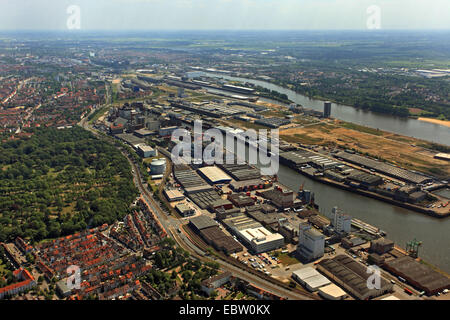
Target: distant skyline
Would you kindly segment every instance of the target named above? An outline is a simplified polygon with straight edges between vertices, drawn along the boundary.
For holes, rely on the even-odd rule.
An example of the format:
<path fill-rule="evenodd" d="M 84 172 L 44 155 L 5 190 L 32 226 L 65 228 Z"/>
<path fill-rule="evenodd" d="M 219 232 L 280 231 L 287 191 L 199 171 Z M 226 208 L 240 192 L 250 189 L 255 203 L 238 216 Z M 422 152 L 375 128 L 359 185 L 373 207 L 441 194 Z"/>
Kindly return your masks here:
<path fill-rule="evenodd" d="M 0 0 L 0 30 L 68 30 L 68 20 L 71 15 L 67 13 L 67 8 L 75 4 L 80 10 L 80 30 L 87 30 L 334 30 L 364 30 L 368 28 L 368 19 L 374 19 L 374 11 L 367 12 L 368 8 L 375 5 L 380 9 L 378 22 L 381 29 L 417 30 L 422 29 L 450 29 L 450 0 Z"/>

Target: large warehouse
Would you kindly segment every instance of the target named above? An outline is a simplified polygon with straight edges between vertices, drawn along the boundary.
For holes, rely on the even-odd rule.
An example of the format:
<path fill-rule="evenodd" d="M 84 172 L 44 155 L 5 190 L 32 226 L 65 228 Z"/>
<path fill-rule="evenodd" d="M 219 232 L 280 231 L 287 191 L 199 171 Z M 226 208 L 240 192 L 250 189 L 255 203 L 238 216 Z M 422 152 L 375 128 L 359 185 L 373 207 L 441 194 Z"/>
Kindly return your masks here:
<path fill-rule="evenodd" d="M 207 167 L 203 167 L 198 169 L 199 173 L 211 184 L 228 183 L 233 179 L 229 176 L 219 168 L 215 166 L 209 166 Z"/>
<path fill-rule="evenodd" d="M 422 175 L 397 167 L 393 165 L 378 161 L 362 156 L 345 152 L 340 152 L 336 154 L 335 153 L 334 157 L 343 159 L 344 161 L 358 165 L 370 169 L 374 170 L 381 173 L 406 182 L 414 184 L 421 184 L 426 183 L 432 181 L 432 179 Z"/>
<path fill-rule="evenodd" d="M 205 228 L 200 231 L 200 234 L 205 241 L 207 243 L 213 246 L 217 250 L 222 251 L 227 254 L 239 252 L 243 250 L 242 246 L 230 236 L 226 235 L 218 226 L 214 226 Z"/>
<path fill-rule="evenodd" d="M 367 280 L 373 273 L 367 273 L 367 267 L 357 262 L 348 256 L 342 254 L 330 259 L 322 259 L 317 266 L 318 270 L 326 276 L 355 297 L 361 300 L 364 300 L 382 295 L 391 291 L 393 286 L 393 284 L 388 281 L 383 277 L 381 277 L 380 284 L 380 289 L 369 289 L 367 285 Z"/>
<path fill-rule="evenodd" d="M 175 168 L 174 172 L 174 176 L 176 180 L 180 183 L 183 188 L 186 189 L 194 187 L 204 186 L 208 186 L 208 185 L 205 180 L 200 177 L 196 172 L 188 167 L 180 167 L 182 166 Z"/>
<path fill-rule="evenodd" d="M 219 165 L 222 169 L 234 179 L 238 181 L 257 179 L 261 178 L 261 173 L 259 169 L 253 167 L 247 164 L 240 164 L 236 163 L 234 164 L 223 164 Z"/>
<path fill-rule="evenodd" d="M 190 226 L 192 227 L 194 231 L 199 232 L 204 229 L 216 226 L 218 225 L 213 219 L 209 217 L 204 215 L 201 215 L 190 219 L 189 222 Z"/>
<path fill-rule="evenodd" d="M 302 269 L 294 271 L 292 274 L 292 278 L 311 291 L 317 291 L 321 287 L 331 284 L 331 282 L 324 276 L 318 272 L 318 271 L 311 267 L 307 267 Z"/>
<path fill-rule="evenodd" d="M 278 233 L 273 233 L 263 227 L 260 223 L 242 213 L 241 214 L 224 219 L 223 222 L 231 232 L 237 235 L 254 253 L 260 253 L 276 249 L 284 245 L 284 237 Z"/>
<path fill-rule="evenodd" d="M 184 200 L 185 197 L 184 196 L 179 190 L 175 189 L 164 189 L 164 193 L 167 199 L 171 202 L 179 201 Z"/>
<path fill-rule="evenodd" d="M 407 280 L 407 282 L 419 289 L 425 291 L 427 295 L 432 295 L 442 291 L 445 289 L 450 289 L 450 279 L 442 274 L 437 272 L 425 265 L 408 256 L 404 256 L 385 263 L 385 268 L 398 276 L 400 276 Z"/>

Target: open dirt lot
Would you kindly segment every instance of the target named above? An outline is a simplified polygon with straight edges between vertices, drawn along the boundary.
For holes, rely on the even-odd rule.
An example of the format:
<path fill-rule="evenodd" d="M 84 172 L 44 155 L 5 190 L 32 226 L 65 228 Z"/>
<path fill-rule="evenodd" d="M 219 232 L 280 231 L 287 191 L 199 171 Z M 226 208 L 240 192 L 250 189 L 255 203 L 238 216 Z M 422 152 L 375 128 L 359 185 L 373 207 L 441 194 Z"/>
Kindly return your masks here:
<path fill-rule="evenodd" d="M 280 137 L 291 143 L 298 143 L 341 146 L 371 155 L 406 168 L 442 177 L 450 176 L 450 163 L 446 161 L 435 159 L 433 157 L 435 153 L 419 146 L 423 141 L 386 132 L 378 132 L 374 134 L 346 128 L 341 126 L 339 121 L 332 122 L 322 122 L 318 124 L 307 126 L 280 130 Z"/>

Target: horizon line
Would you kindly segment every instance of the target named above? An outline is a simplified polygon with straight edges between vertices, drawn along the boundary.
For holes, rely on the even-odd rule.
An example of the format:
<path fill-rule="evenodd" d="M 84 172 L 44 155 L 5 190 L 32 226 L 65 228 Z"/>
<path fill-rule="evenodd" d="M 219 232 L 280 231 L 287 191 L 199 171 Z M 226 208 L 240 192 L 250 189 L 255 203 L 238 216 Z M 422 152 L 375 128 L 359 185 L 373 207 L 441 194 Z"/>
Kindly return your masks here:
<path fill-rule="evenodd" d="M 392 31 L 450 31 L 450 28 L 408 29 L 395 28 L 391 29 L 387 28 L 374 29 L 360 28 L 349 28 L 347 29 L 0 29 L 0 33 L 3 32 L 58 32 L 74 33 L 97 32 L 219 32 L 223 31 L 230 32 L 265 32 L 269 31 L 281 32 L 312 31 L 334 31 L 338 32 L 347 31 L 373 32 Z"/>

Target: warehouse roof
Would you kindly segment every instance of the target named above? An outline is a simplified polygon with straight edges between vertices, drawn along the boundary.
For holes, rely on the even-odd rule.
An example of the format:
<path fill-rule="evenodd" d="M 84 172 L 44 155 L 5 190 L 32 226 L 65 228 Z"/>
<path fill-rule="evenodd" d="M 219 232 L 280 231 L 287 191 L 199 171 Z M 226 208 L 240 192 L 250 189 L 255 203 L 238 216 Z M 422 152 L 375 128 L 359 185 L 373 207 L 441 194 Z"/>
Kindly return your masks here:
<path fill-rule="evenodd" d="M 216 166 L 207 166 L 209 167 L 205 167 L 198 169 L 200 173 L 204 175 L 210 182 L 214 184 L 219 183 L 228 182 L 232 180 L 233 179 Z"/>
<path fill-rule="evenodd" d="M 378 161 L 362 156 L 354 154 L 350 154 L 346 152 L 341 152 L 334 155 L 336 157 L 341 158 L 348 162 L 374 169 L 379 172 L 383 173 L 402 180 L 408 182 L 418 184 L 426 182 L 430 180 L 430 178 L 424 176 L 395 166 L 390 164 Z"/>
<path fill-rule="evenodd" d="M 246 188 L 244 187 L 254 186 L 258 186 L 265 183 L 266 182 L 259 178 L 257 179 L 252 179 L 240 181 L 234 181 L 230 183 L 230 185 L 233 189 Z"/>
<path fill-rule="evenodd" d="M 372 273 L 367 273 L 367 267 L 359 263 L 345 255 L 341 254 L 332 259 L 324 259 L 320 261 L 318 265 L 319 269 L 322 268 L 330 273 L 342 283 L 349 287 L 359 299 L 377 295 L 377 290 L 368 288 L 367 284 L 367 280 Z M 383 290 L 391 284 L 381 276 L 380 287 Z"/>
<path fill-rule="evenodd" d="M 429 267 L 419 262 L 408 256 L 404 256 L 384 263 L 387 268 L 396 274 L 401 276 L 414 285 L 430 293 L 434 293 L 446 288 L 450 288 L 450 279 L 442 274 L 435 271 Z"/>
<path fill-rule="evenodd" d="M 311 267 L 307 267 L 302 269 L 294 271 L 293 274 L 294 278 L 298 279 L 301 283 L 306 285 L 310 290 L 315 290 L 320 287 L 327 285 L 331 283 L 327 278 L 318 272 L 318 271 Z"/>
<path fill-rule="evenodd" d="M 197 230 L 201 230 L 209 227 L 216 226 L 217 226 L 217 224 L 213 219 L 209 217 L 204 215 L 201 215 L 190 219 L 190 223 L 195 226 Z"/>
<path fill-rule="evenodd" d="M 285 238 L 281 235 L 277 233 L 272 233 L 268 230 L 265 228 L 261 226 L 262 227 L 244 229 L 240 231 L 241 236 L 245 238 L 248 242 L 254 242 L 258 244 L 269 242 L 276 240 L 284 239 Z"/>
<path fill-rule="evenodd" d="M 450 160 L 450 154 L 446 153 L 439 153 L 434 156 L 434 157 L 438 159 L 449 160 Z"/>
<path fill-rule="evenodd" d="M 323 294 L 326 297 L 331 297 L 335 299 L 339 299 L 346 296 L 347 295 L 346 292 L 336 285 L 332 283 L 330 284 L 319 288 L 319 293 Z"/>
<path fill-rule="evenodd" d="M 390 295 L 386 297 L 381 299 L 382 300 L 400 300 L 400 299 L 392 295 Z"/>
<path fill-rule="evenodd" d="M 139 144 L 138 147 L 141 151 L 146 152 L 150 152 L 155 150 L 150 146 L 146 144 Z"/>

